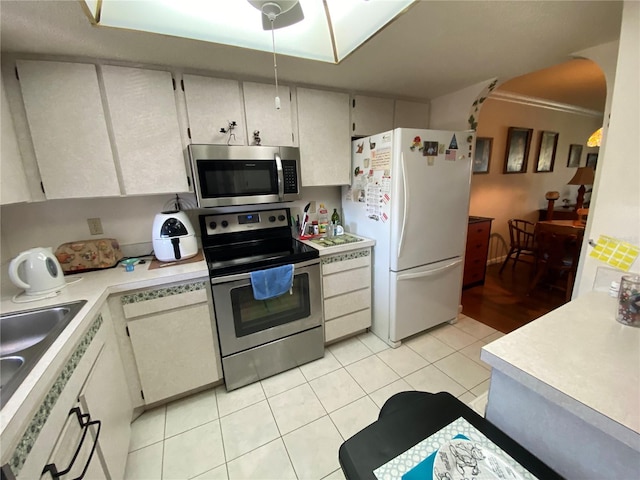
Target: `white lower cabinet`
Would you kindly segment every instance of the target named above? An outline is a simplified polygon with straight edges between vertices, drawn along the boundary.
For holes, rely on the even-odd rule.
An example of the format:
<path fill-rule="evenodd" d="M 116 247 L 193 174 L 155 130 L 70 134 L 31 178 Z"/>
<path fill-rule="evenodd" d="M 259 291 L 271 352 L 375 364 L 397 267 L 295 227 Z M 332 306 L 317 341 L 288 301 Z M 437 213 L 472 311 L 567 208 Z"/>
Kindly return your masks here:
<path fill-rule="evenodd" d="M 330 256 L 322 258 L 323 293 L 324 303 L 325 331 L 325 342 L 329 343 L 365 330 L 371 326 L 371 248 L 366 248 L 360 250 Z"/>
<path fill-rule="evenodd" d="M 22 437 L 17 438 L 14 445 L 3 444 L 3 468 L 19 479 L 79 478 L 84 472 L 84 478 L 93 479 L 123 478 L 128 450 L 132 409 L 110 317 L 107 309 L 103 309 L 93 320 L 86 331 L 69 352 L 65 361 L 26 425 Z"/>
<path fill-rule="evenodd" d="M 137 291 L 117 297 L 121 314 L 130 338 L 133 366 L 137 373 L 139 384 L 134 383 L 132 389 L 140 388 L 138 406 L 170 399 L 218 381 L 222 379 L 221 363 L 216 330 L 214 326 L 207 279 Z M 118 315 L 114 313 L 117 325 Z"/>

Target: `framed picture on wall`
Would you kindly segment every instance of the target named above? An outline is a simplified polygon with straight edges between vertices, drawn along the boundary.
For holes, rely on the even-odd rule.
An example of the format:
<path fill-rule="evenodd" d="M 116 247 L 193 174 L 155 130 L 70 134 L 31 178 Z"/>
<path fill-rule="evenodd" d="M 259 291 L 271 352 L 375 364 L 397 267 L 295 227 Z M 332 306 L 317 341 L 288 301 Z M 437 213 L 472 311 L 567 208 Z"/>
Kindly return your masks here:
<path fill-rule="evenodd" d="M 588 153 L 586 157 L 586 166 L 591 167 L 595 170 L 597 165 L 598 153 Z"/>
<path fill-rule="evenodd" d="M 522 173 L 526 172 L 527 162 L 532 134 L 533 130 L 531 129 L 516 127 L 509 127 L 508 132 L 507 143 L 505 153 L 505 161 L 503 173 Z"/>
<path fill-rule="evenodd" d="M 581 158 L 582 150 L 582 145 L 578 144 L 571 144 L 569 149 L 569 153 L 567 161 L 567 167 L 579 167 Z"/>
<path fill-rule="evenodd" d="M 473 173 L 483 174 L 484 173 L 488 173 L 492 149 L 492 138 L 484 137 L 477 137 L 476 141 L 473 164 Z"/>
<path fill-rule="evenodd" d="M 553 171 L 558 138 L 559 134 L 557 132 L 541 131 L 538 152 L 538 157 L 535 170 L 536 173 L 545 172 L 551 172 Z"/>

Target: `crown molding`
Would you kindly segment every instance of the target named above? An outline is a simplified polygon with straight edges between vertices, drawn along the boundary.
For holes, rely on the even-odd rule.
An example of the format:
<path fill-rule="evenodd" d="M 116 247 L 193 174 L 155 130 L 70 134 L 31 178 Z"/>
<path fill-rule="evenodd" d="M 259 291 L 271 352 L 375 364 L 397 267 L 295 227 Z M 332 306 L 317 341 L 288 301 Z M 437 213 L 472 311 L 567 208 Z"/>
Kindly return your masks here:
<path fill-rule="evenodd" d="M 494 90 L 489 96 L 490 99 L 526 105 L 535 107 L 542 108 L 593 117 L 602 118 L 604 114 L 604 112 L 584 108 L 572 105 L 553 101 L 541 98 L 528 96 L 502 90 Z"/>

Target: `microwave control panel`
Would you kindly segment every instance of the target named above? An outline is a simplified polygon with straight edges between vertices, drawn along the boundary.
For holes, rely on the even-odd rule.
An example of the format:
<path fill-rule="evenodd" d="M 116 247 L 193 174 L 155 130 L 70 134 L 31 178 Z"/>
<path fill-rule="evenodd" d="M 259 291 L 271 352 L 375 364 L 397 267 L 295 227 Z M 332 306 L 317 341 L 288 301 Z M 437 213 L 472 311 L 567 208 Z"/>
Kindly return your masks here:
<path fill-rule="evenodd" d="M 282 159 L 282 165 L 284 181 L 284 194 L 294 194 L 298 193 L 298 186 L 297 163 L 295 160 L 286 160 Z"/>

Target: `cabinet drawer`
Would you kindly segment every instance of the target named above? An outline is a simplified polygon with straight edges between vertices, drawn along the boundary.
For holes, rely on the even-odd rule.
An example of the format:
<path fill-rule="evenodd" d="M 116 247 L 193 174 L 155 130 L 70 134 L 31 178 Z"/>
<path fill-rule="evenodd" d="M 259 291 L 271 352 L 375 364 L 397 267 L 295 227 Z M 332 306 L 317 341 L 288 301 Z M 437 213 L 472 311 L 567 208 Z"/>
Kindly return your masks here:
<path fill-rule="evenodd" d="M 465 265 L 469 263 L 469 261 L 474 260 L 486 261 L 486 259 L 488 252 L 488 244 L 480 244 L 476 244 L 468 245 L 465 252 Z"/>
<path fill-rule="evenodd" d="M 480 265 L 478 266 L 474 266 L 469 268 L 465 268 L 463 279 L 463 285 L 465 285 L 476 282 L 484 280 L 485 274 L 485 265 Z"/>
<path fill-rule="evenodd" d="M 199 281 L 190 283 L 151 290 L 147 290 L 122 296 L 121 301 L 123 308 L 125 318 L 129 319 L 145 315 L 159 313 L 172 309 L 208 301 L 206 291 L 207 285 L 207 281 Z"/>
<path fill-rule="evenodd" d="M 480 222 L 472 223 L 468 225 L 468 237 L 471 237 L 473 235 L 488 236 L 490 232 L 491 222 L 488 221 L 484 222 Z"/>
<path fill-rule="evenodd" d="M 371 271 L 369 267 L 364 267 L 338 273 L 331 275 L 327 275 L 323 276 L 323 294 L 325 299 L 331 297 L 371 286 Z"/>
<path fill-rule="evenodd" d="M 489 232 L 485 232 L 483 235 L 478 234 L 468 235 L 467 238 L 467 250 L 471 248 L 486 248 L 489 244 Z"/>
<path fill-rule="evenodd" d="M 371 288 L 366 288 L 364 289 L 342 295 L 339 295 L 324 301 L 324 307 L 325 321 L 363 309 L 371 307 Z"/>
<path fill-rule="evenodd" d="M 486 255 L 481 256 L 479 255 L 475 257 L 465 257 L 465 272 L 473 268 L 479 268 L 484 270 L 486 263 Z"/>
<path fill-rule="evenodd" d="M 348 335 L 365 329 L 371 327 L 371 309 L 362 310 L 343 316 L 336 318 L 325 323 L 325 342 L 330 342 Z"/>
<path fill-rule="evenodd" d="M 322 271 L 323 275 L 327 275 L 370 265 L 371 261 L 370 249 L 365 249 L 354 252 L 333 256 L 322 260 Z"/>

